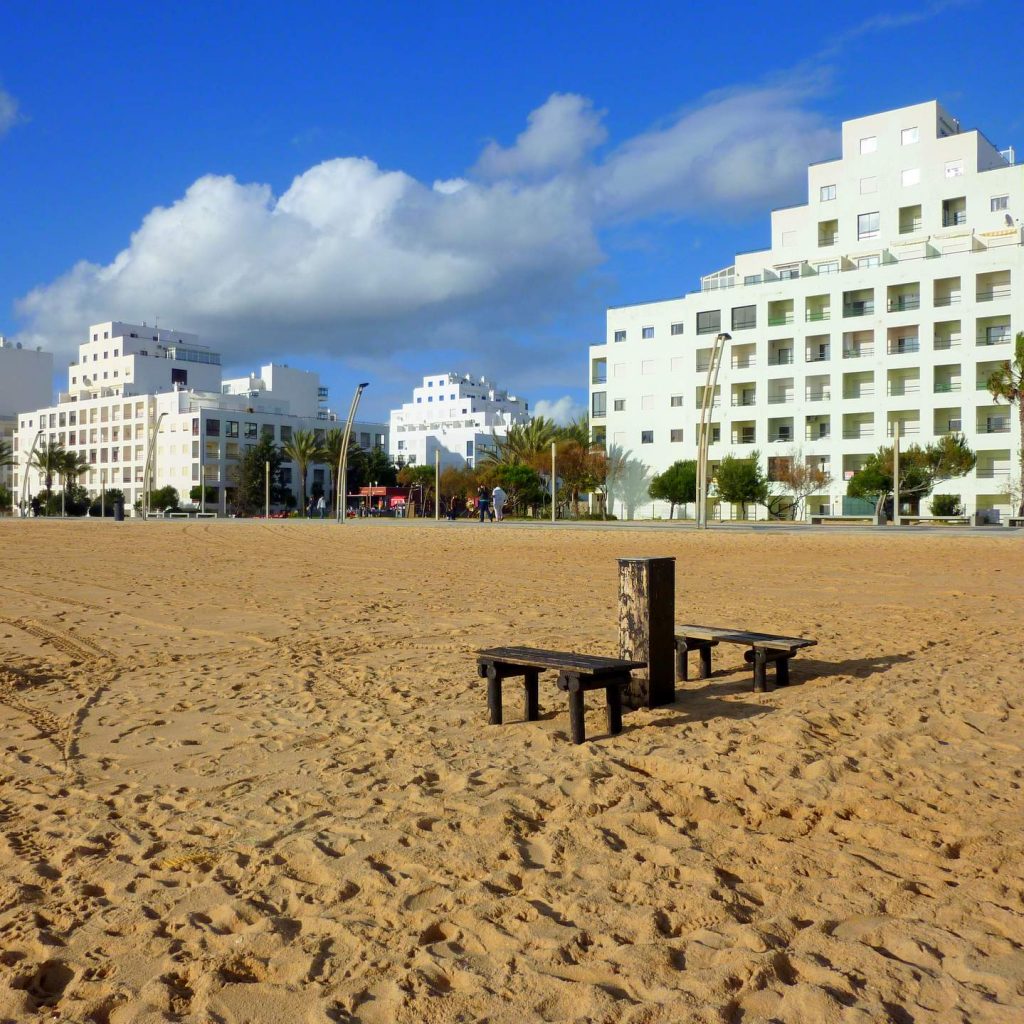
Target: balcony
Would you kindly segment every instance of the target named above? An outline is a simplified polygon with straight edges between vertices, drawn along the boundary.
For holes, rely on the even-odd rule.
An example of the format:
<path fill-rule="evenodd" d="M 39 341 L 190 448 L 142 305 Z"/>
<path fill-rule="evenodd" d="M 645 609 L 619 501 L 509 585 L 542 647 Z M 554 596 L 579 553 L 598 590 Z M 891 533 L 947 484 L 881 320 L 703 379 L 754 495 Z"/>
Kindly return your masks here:
<path fill-rule="evenodd" d="M 731 368 L 736 369 L 747 369 L 753 367 L 756 361 L 755 356 L 751 355 L 747 355 L 743 356 L 735 356 L 731 361 Z"/>
<path fill-rule="evenodd" d="M 793 392 L 781 392 L 768 395 L 767 402 L 770 405 L 786 404 L 794 402 L 794 397 Z"/>
<path fill-rule="evenodd" d="M 792 365 L 793 361 L 793 356 L 791 351 L 783 351 L 768 355 L 768 366 Z"/>
<path fill-rule="evenodd" d="M 899 426 L 899 434 L 901 438 L 920 434 L 920 426 L 919 422 L 907 421 L 903 422 L 892 422 L 888 423 L 886 432 L 888 437 L 895 437 L 895 428 Z"/>
<path fill-rule="evenodd" d="M 903 338 L 890 339 L 887 350 L 889 355 L 896 355 L 911 354 L 919 352 L 920 348 L 918 337 L 907 337 Z"/>
<path fill-rule="evenodd" d="M 768 441 L 771 443 L 787 443 L 793 441 L 792 432 L 789 430 L 780 430 L 777 434 L 769 435 Z"/>
<path fill-rule="evenodd" d="M 1011 294 L 1011 289 L 1009 285 L 997 287 L 988 290 L 978 291 L 976 297 L 978 302 L 985 302 L 1009 298 Z"/>
<path fill-rule="evenodd" d="M 907 295 L 897 296 L 889 299 L 887 303 L 888 312 L 900 312 L 920 309 L 920 294 L 913 295 Z"/>
<path fill-rule="evenodd" d="M 919 381 L 915 380 L 911 381 L 892 381 L 887 386 L 887 395 L 891 397 L 899 397 L 911 394 L 918 393 L 920 389 Z"/>
<path fill-rule="evenodd" d="M 843 313 L 844 317 L 856 317 L 870 315 L 874 313 L 874 301 L 858 301 L 860 302 L 845 303 L 843 307 Z"/>
<path fill-rule="evenodd" d="M 874 355 L 874 348 L 873 344 L 864 344 L 856 347 L 852 347 L 848 349 L 844 349 L 843 354 L 843 359 L 853 359 L 869 357 Z"/>
<path fill-rule="evenodd" d="M 977 343 L 980 346 L 991 346 L 1005 344 L 1009 344 L 1011 340 L 1011 334 L 1008 326 L 1004 328 L 990 328 L 983 334 L 978 336 Z"/>
<path fill-rule="evenodd" d="M 817 429 L 814 427 L 808 427 L 805 431 L 805 440 L 810 441 L 830 439 L 831 434 L 829 425 L 822 425 L 818 424 Z"/>
<path fill-rule="evenodd" d="M 874 427 L 866 424 L 861 426 L 849 427 L 843 429 L 843 440 L 857 440 L 874 437 Z"/>
<path fill-rule="evenodd" d="M 592 376 L 592 384 L 607 384 L 607 374 L 605 373 L 600 375 L 596 374 Z"/>
<path fill-rule="evenodd" d="M 806 310 L 806 321 L 811 322 L 818 322 L 830 320 L 830 309 L 821 309 L 819 310 Z"/>
<path fill-rule="evenodd" d="M 854 400 L 872 397 L 875 393 L 875 388 L 873 384 L 864 384 L 846 389 L 843 394 L 844 400 Z"/>
<path fill-rule="evenodd" d="M 785 326 L 794 322 L 794 316 L 793 311 L 774 315 L 769 315 L 767 322 L 769 327 Z"/>
<path fill-rule="evenodd" d="M 948 211 L 944 212 L 942 222 L 942 227 L 953 227 L 966 225 L 967 221 L 967 214 L 965 210 L 959 211 Z"/>
<path fill-rule="evenodd" d="M 831 393 L 829 389 L 821 389 L 819 390 L 810 390 L 805 393 L 805 400 L 808 402 L 822 402 L 831 400 Z"/>
<path fill-rule="evenodd" d="M 948 294 L 950 295 L 936 296 L 934 299 L 934 307 L 947 307 L 961 303 L 961 294 Z"/>
<path fill-rule="evenodd" d="M 1004 479 L 1009 477 L 1010 473 L 1009 468 L 978 465 L 975 471 L 977 479 Z"/>
<path fill-rule="evenodd" d="M 961 383 L 958 381 L 946 381 L 944 382 L 936 382 L 934 386 L 934 393 L 941 394 L 959 392 L 961 391 Z"/>
<path fill-rule="evenodd" d="M 734 407 L 752 407 L 756 405 L 756 399 L 754 395 L 747 395 L 737 396 L 733 395 L 731 401 L 731 405 Z"/>
<path fill-rule="evenodd" d="M 977 424 L 977 434 L 997 434 L 1010 433 L 1010 422 L 1008 418 L 1000 418 L 990 417 L 985 420 Z"/>

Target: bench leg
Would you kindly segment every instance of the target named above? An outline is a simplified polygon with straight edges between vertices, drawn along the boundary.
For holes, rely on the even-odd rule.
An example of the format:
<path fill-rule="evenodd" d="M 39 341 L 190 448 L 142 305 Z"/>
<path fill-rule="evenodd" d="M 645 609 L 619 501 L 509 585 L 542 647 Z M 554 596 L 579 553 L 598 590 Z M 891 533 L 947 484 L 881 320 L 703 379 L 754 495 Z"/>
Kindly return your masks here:
<path fill-rule="evenodd" d="M 622 730 L 622 685 L 619 681 L 606 686 L 606 697 L 607 701 L 606 716 L 608 733 L 612 735 L 618 735 Z"/>
<path fill-rule="evenodd" d="M 524 675 L 524 717 L 526 721 L 535 721 L 539 719 L 539 670 L 529 668 Z"/>
<path fill-rule="evenodd" d="M 489 715 L 489 725 L 502 725 L 502 689 L 501 678 L 494 665 L 489 665 L 487 669 L 487 696 Z"/>
<path fill-rule="evenodd" d="M 776 675 L 775 682 L 777 686 L 789 686 L 789 657 L 782 657 L 777 660 L 776 665 Z"/>
<path fill-rule="evenodd" d="M 699 648 L 700 664 L 699 679 L 705 679 L 710 678 L 712 674 L 711 661 L 711 644 L 702 644 Z"/>
<path fill-rule="evenodd" d="M 568 691 L 571 741 L 575 744 L 582 744 L 585 740 L 584 692 L 580 686 L 578 677 L 565 674 L 562 679 L 559 688 Z"/>
<path fill-rule="evenodd" d="M 754 692 L 760 693 L 767 691 L 766 671 L 767 661 L 767 651 L 763 648 L 755 648 L 754 653 Z"/>
<path fill-rule="evenodd" d="M 682 681 L 688 681 L 688 648 L 685 640 L 676 640 L 676 679 Z"/>

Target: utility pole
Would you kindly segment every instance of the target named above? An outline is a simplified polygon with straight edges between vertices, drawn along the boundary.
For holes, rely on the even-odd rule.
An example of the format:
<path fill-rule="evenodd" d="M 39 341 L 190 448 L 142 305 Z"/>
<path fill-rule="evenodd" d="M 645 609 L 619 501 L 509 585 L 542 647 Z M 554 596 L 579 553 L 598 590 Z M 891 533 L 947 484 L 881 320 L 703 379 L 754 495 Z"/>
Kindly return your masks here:
<path fill-rule="evenodd" d="M 893 519 L 894 525 L 900 526 L 900 502 L 899 479 L 900 437 L 900 421 L 896 420 L 893 423 L 893 437 L 894 441 L 893 450 L 894 499 Z"/>
<path fill-rule="evenodd" d="M 439 521 L 440 517 L 440 491 L 439 487 L 440 473 L 440 449 L 435 449 L 435 521 Z"/>
<path fill-rule="evenodd" d="M 556 442 L 552 440 L 551 447 L 551 522 L 555 524 L 556 518 Z"/>
<path fill-rule="evenodd" d="M 270 498 L 270 463 L 268 459 L 265 463 L 265 518 L 269 520 Z"/>

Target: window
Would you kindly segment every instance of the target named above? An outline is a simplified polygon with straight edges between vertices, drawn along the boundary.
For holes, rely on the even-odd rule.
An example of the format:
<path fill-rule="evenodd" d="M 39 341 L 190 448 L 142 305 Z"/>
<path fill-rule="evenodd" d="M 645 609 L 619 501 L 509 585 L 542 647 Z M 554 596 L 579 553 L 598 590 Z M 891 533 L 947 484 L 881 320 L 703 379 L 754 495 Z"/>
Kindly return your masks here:
<path fill-rule="evenodd" d="M 860 178 L 860 194 L 864 195 L 869 194 L 877 193 L 877 177 L 873 176 Z"/>
<path fill-rule="evenodd" d="M 990 210 L 993 212 L 1008 210 L 1008 195 L 1003 195 L 1001 196 L 992 197 L 990 201 Z"/>
<path fill-rule="evenodd" d="M 681 407 L 683 404 L 683 395 L 674 395 L 670 397 L 670 406 L 674 408 L 677 407 Z"/>
<path fill-rule="evenodd" d="M 292 439 L 292 429 L 290 426 L 282 425 L 280 429 L 280 439 L 283 444 L 289 443 Z"/>
<path fill-rule="evenodd" d="M 641 432 L 641 444 L 652 444 L 654 440 L 654 434 L 653 430 L 646 430 Z"/>
<path fill-rule="evenodd" d="M 951 178 L 964 175 L 964 163 L 962 159 L 960 160 L 945 162 L 945 178 Z"/>
<path fill-rule="evenodd" d="M 270 424 L 264 424 L 261 429 L 261 433 L 263 437 L 272 441 L 274 440 L 274 426 Z"/>
<path fill-rule="evenodd" d="M 857 228 L 858 226 L 858 240 L 877 238 L 879 234 L 879 212 L 872 212 L 858 215 Z"/>
<path fill-rule="evenodd" d="M 245 422 L 245 439 L 255 439 L 257 436 L 257 424 L 254 422 Z"/>
<path fill-rule="evenodd" d="M 654 338 L 654 326 L 646 326 L 642 328 L 642 339 L 647 340 Z"/>
<path fill-rule="evenodd" d="M 754 285 L 762 282 L 762 274 L 757 274 L 755 275 L 748 275 L 744 277 L 743 285 Z"/>
<path fill-rule="evenodd" d="M 233 438 L 239 438 L 239 425 L 238 421 L 227 421 L 226 426 L 226 437 Z"/>
<path fill-rule="evenodd" d="M 595 392 L 592 396 L 592 416 L 597 417 L 604 417 L 607 411 L 606 402 L 606 392 Z"/>
<path fill-rule="evenodd" d="M 653 395 L 643 395 L 641 398 L 641 409 L 644 411 L 650 411 L 654 409 L 655 405 L 655 400 Z"/>
<path fill-rule="evenodd" d="M 670 335 L 675 336 L 682 335 L 684 332 L 684 323 L 672 323 L 670 329 Z"/>
<path fill-rule="evenodd" d="M 861 155 L 865 155 L 875 152 L 877 149 L 877 137 L 871 135 L 871 137 L 860 138 L 859 150 Z"/>
<path fill-rule="evenodd" d="M 670 429 L 670 442 L 675 443 L 679 443 L 683 442 L 683 431 L 680 427 L 679 429 Z"/>
<path fill-rule="evenodd" d="M 756 306 L 752 305 L 732 308 L 732 330 L 736 330 L 751 329 L 756 327 Z"/>
<path fill-rule="evenodd" d="M 820 201 L 823 202 L 835 200 L 837 193 L 837 188 L 835 184 L 820 186 Z"/>
<path fill-rule="evenodd" d="M 859 257 L 857 260 L 857 265 L 858 269 L 865 269 L 877 267 L 880 265 L 880 257 L 877 255 L 869 255 L 871 256 Z"/>
<path fill-rule="evenodd" d="M 839 273 L 839 261 L 828 261 L 830 262 L 819 263 L 817 266 L 817 273 L 820 275 L 834 274 Z"/>
<path fill-rule="evenodd" d="M 919 140 L 919 130 L 916 126 L 901 130 L 901 144 L 905 146 L 917 143 Z"/>
<path fill-rule="evenodd" d="M 616 330 L 614 333 L 614 342 L 618 343 L 626 340 L 626 330 Z"/>
<path fill-rule="evenodd" d="M 800 267 L 798 264 L 784 265 L 777 268 L 779 280 L 792 280 L 800 278 Z"/>
<path fill-rule="evenodd" d="M 623 399 L 617 399 L 613 401 L 613 411 L 618 412 L 625 411 L 626 405 L 626 401 Z"/>
<path fill-rule="evenodd" d="M 429 387 L 433 387 L 434 382 L 431 380 L 430 379 L 427 383 L 428 388 Z"/>
<path fill-rule="evenodd" d="M 714 311 L 697 312 L 697 333 L 702 334 L 719 333 L 721 326 L 721 313 L 718 309 Z"/>
<path fill-rule="evenodd" d="M 470 440 L 466 442 L 466 458 L 472 458 L 474 453 L 474 442 Z"/>
<path fill-rule="evenodd" d="M 209 437 L 220 437 L 220 419 L 206 419 L 206 435 Z"/>

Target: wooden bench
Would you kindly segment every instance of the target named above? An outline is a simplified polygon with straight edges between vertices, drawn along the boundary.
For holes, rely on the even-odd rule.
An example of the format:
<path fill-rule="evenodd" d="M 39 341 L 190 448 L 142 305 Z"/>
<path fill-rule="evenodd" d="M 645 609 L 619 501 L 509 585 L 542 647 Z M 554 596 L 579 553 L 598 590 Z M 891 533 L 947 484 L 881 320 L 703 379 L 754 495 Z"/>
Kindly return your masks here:
<path fill-rule="evenodd" d="M 879 525 L 874 515 L 857 516 L 855 515 L 812 515 L 810 518 L 812 525 L 829 525 L 856 524 Z"/>
<path fill-rule="evenodd" d="M 1024 527 L 1024 518 L 1020 517 L 1009 517 L 1007 524 L 1009 528 L 1020 528 Z"/>
<path fill-rule="evenodd" d="M 608 732 L 613 735 L 622 731 L 622 691 L 629 683 L 631 670 L 645 668 L 647 663 L 641 662 L 524 647 L 505 647 L 479 650 L 477 664 L 479 677 L 488 679 L 487 694 L 490 725 L 502 725 L 502 682 L 505 678 L 522 677 L 524 686 L 524 719 L 532 722 L 539 718 L 539 673 L 547 669 L 559 672 L 557 683 L 558 689 L 568 694 L 571 738 L 574 745 L 585 742 L 584 693 L 589 690 L 604 689 L 606 693 Z"/>
<path fill-rule="evenodd" d="M 899 522 L 902 525 L 927 525 L 932 524 L 962 526 L 969 526 L 971 523 L 969 517 L 965 516 L 911 516 L 901 515 Z"/>
<path fill-rule="evenodd" d="M 775 685 L 784 686 L 789 684 L 789 660 L 802 648 L 816 645 L 816 640 L 775 635 L 749 631 L 693 625 L 676 625 L 675 630 L 675 646 L 677 662 L 677 679 L 688 680 L 688 652 L 697 649 L 700 660 L 699 679 L 709 678 L 711 674 L 711 649 L 721 643 L 739 644 L 751 648 L 743 654 L 745 660 L 753 665 L 754 692 L 767 692 L 766 666 L 770 661 L 775 663 Z"/>

